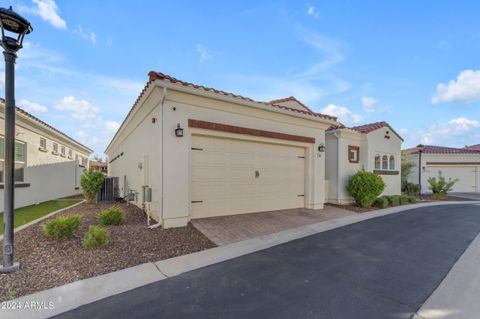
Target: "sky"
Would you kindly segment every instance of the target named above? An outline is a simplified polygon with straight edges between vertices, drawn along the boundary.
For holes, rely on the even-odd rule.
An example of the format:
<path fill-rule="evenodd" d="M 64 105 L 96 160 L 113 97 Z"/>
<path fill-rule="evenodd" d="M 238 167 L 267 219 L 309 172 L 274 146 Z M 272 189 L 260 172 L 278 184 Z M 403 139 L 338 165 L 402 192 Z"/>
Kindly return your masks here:
<path fill-rule="evenodd" d="M 168 1 L 21 0 L 17 1 L 0 1 L 0 6 L 11 6 L 32 23 L 34 31 L 27 36 L 17 61 L 16 96 L 17 105 L 90 147 L 101 155 L 148 79 L 147 73 L 153 69 L 183 80 L 247 96 L 262 101 L 294 96 L 316 111 L 337 116 L 342 123 L 351 126 L 385 120 L 405 138 L 404 149 L 419 143 L 458 147 L 480 143 L 480 24 L 478 17 L 480 1 L 372 1 L 323 0 L 318 1 Z M 3 63 L 0 69 L 0 95 L 3 95 Z"/>

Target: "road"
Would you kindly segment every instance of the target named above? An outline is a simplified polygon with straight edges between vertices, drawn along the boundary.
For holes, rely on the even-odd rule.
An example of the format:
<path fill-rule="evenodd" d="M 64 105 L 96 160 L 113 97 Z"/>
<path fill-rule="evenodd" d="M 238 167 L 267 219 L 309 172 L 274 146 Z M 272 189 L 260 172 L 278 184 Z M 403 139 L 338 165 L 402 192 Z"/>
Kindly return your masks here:
<path fill-rule="evenodd" d="M 480 207 L 472 204 L 461 204 L 418 208 L 365 221 L 300 239 L 231 260 L 193 271 L 98 301 L 57 316 L 57 318 L 247 318 L 347 318 L 363 319 L 410 318 L 436 288 L 468 246 L 480 231 Z"/>

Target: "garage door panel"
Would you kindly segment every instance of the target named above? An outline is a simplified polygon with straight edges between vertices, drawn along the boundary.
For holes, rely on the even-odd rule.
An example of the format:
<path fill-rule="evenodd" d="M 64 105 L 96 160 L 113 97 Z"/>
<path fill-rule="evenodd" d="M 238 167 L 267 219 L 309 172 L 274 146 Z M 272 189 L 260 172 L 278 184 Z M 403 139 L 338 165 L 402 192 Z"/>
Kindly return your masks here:
<path fill-rule="evenodd" d="M 458 179 L 453 188 L 452 192 L 476 192 L 476 168 L 473 166 L 428 166 L 426 173 L 427 178 L 433 177 L 437 177 L 440 170 L 445 178 L 448 182 L 449 179 Z"/>
<path fill-rule="evenodd" d="M 192 136 L 192 146 L 199 150 L 192 150 L 192 205 L 192 217 L 196 218 L 293 208 L 304 207 L 304 198 L 297 195 L 303 195 L 305 182 L 305 152 L 304 148 L 201 136 Z M 256 171 L 260 174 L 256 177 Z"/>

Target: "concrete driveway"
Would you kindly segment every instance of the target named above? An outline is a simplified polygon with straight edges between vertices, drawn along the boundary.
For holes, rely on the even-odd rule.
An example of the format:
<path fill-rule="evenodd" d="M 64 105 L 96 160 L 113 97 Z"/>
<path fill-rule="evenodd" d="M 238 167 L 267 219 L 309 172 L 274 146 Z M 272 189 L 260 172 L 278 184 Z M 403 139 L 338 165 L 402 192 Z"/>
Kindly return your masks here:
<path fill-rule="evenodd" d="M 440 283 L 457 260 L 480 231 L 480 206 L 465 204 L 418 208 L 357 223 L 307 237 L 183 274 L 86 305 L 58 316 L 62 318 L 287 318 L 347 318 L 363 319 L 410 318 L 420 307 Z"/>
<path fill-rule="evenodd" d="M 274 233 L 289 229 L 294 228 L 338 218 L 358 214 L 355 212 L 328 205 L 325 205 L 324 209 L 314 210 L 304 208 L 244 214 L 197 219 L 191 221 L 194 226 L 208 238 L 218 245 L 223 245 L 232 243 Z"/>
<path fill-rule="evenodd" d="M 449 196 L 455 197 L 468 200 L 479 201 L 480 199 L 480 193 L 449 193 Z"/>

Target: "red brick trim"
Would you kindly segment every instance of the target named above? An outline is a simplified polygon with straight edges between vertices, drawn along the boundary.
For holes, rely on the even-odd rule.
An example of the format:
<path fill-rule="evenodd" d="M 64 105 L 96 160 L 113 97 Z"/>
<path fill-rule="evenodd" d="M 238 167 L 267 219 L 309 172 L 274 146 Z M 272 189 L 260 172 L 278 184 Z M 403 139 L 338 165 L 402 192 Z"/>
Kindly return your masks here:
<path fill-rule="evenodd" d="M 399 175 L 399 171 L 385 170 L 375 170 L 373 171 L 375 174 L 382 175 Z"/>
<path fill-rule="evenodd" d="M 241 127 L 223 124 L 204 121 L 199 120 L 189 119 L 188 122 L 188 126 L 194 128 L 206 129 L 211 130 L 225 132 L 247 135 L 286 140 L 300 142 L 311 143 L 315 143 L 315 138 L 281 133 L 261 130 Z"/>
<path fill-rule="evenodd" d="M 357 146 L 348 145 L 348 152 L 347 157 L 350 163 L 359 163 L 360 152 L 360 148 L 361 147 Z M 357 151 L 357 156 L 356 160 L 354 160 L 350 159 L 350 152 L 353 151 Z"/>
<path fill-rule="evenodd" d="M 480 165 L 480 162 L 428 162 L 425 164 L 430 165 Z"/>

